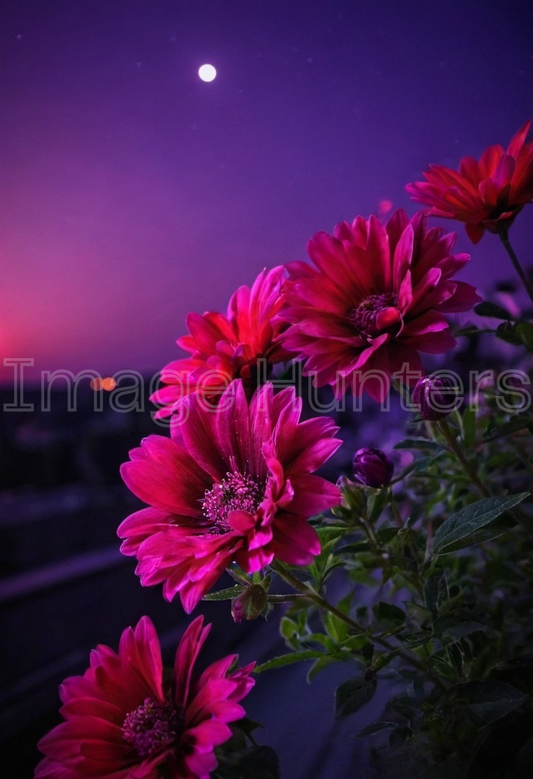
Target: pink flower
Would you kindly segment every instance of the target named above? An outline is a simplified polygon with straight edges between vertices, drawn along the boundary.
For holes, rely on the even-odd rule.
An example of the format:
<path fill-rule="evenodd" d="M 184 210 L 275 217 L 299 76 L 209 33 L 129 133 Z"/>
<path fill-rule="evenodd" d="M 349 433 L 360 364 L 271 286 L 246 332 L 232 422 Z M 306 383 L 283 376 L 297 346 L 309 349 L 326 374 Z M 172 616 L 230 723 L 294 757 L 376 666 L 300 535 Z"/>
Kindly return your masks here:
<path fill-rule="evenodd" d="M 470 259 L 468 254 L 451 254 L 456 237 L 438 228 L 428 229 L 426 217 L 418 213 L 410 221 L 403 210 L 396 210 L 385 226 L 374 215 L 368 220 L 358 216 L 352 224 L 344 222 L 337 226 L 333 235 L 322 232 L 316 234 L 308 244 L 309 255 L 319 270 L 305 263 L 293 263 L 288 266 L 290 278 L 285 287 L 287 306 L 281 314 L 291 325 L 281 336 L 284 346 L 306 360 L 304 374 L 314 376 L 315 386 L 333 385 L 337 397 L 342 396 L 348 384 L 357 396 L 365 390 L 376 400 L 382 400 L 388 393 L 391 374 L 407 370 L 418 375 L 401 379 L 413 384 L 424 372 L 419 352 L 438 354 L 454 348 L 455 340 L 449 333 L 449 324 L 444 314 L 468 310 L 480 299 L 471 285 L 453 280 L 453 276 Z"/>
<path fill-rule="evenodd" d="M 189 334 L 178 339 L 177 343 L 181 348 L 190 353 L 190 357 L 172 362 L 162 369 L 161 381 L 168 385 L 157 391 L 150 398 L 153 402 L 163 406 L 156 414 L 156 419 L 170 415 L 181 398 L 199 390 L 213 402 L 217 402 L 221 394 L 233 379 L 241 378 L 249 391 L 255 389 L 267 367 L 290 358 L 276 339 L 285 325 L 278 315 L 284 301 L 281 292 L 285 273 L 282 265 L 268 271 L 264 268 L 251 287 L 241 286 L 230 299 L 227 315 L 215 312 L 208 312 L 201 315 L 190 313 L 187 318 Z"/>
<path fill-rule="evenodd" d="M 240 702 L 255 684 L 250 674 L 255 664 L 230 671 L 238 656 L 232 655 L 213 663 L 199 676 L 193 674 L 197 656 L 212 626 L 203 627 L 202 615 L 191 623 L 180 640 L 171 679 L 164 680 L 160 646 L 154 626 L 148 617 L 142 617 L 135 629 L 129 628 L 123 632 L 117 654 L 109 646 L 101 645 L 91 652 L 90 666 L 83 675 L 66 679 L 60 689 L 62 722 L 41 740 L 38 746 L 45 756 L 36 769 L 35 779 L 97 779 L 155 779 L 163 775 L 169 779 L 207 779 L 217 766 L 214 748 L 230 738 L 231 731 L 227 724 L 246 716 Z"/>
<path fill-rule="evenodd" d="M 199 393 L 188 397 L 180 403 L 180 415 L 174 418 L 171 439 L 154 434 L 143 440 L 141 447 L 130 452 L 131 461 L 121 466 L 122 477 L 131 491 L 150 506 L 131 515 L 119 526 L 118 535 L 125 540 L 121 548 L 124 554 L 137 556 L 137 571 L 144 586 L 163 582 L 163 596 L 171 601 L 179 591 L 183 606 L 189 614 L 233 560 L 247 572 L 259 571 L 276 558 L 287 563 L 306 565 L 320 552 L 319 538 L 306 519 L 339 503 L 340 496 L 336 486 L 313 474 L 337 449 L 341 442 L 333 438 L 337 429 L 329 419 L 317 418 L 300 423 L 301 400 L 296 398 L 293 387 L 274 396 L 272 384 L 267 383 L 248 401 L 241 381 L 236 379 L 223 394 L 217 407 L 210 406 Z"/>
<path fill-rule="evenodd" d="M 486 229 L 494 233 L 506 231 L 524 206 L 533 200 L 533 142 L 525 143 L 531 124 L 529 120 L 514 136 L 506 151 L 498 144 L 485 149 L 479 161 L 471 157 L 461 158 L 458 171 L 439 165 L 430 165 L 428 170 L 423 173 L 426 181 L 409 184 L 406 188 L 413 200 L 430 206 L 428 213 L 435 216 L 456 219 L 465 223 L 467 233 L 473 243 L 478 243 Z"/>

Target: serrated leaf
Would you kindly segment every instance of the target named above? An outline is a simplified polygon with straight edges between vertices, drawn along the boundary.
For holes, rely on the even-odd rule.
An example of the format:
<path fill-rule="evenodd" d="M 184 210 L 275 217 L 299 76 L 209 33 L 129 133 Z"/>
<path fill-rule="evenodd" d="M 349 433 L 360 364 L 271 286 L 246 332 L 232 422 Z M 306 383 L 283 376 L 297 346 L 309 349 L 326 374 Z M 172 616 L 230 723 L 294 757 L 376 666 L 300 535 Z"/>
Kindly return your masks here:
<path fill-rule="evenodd" d="M 356 712 L 372 699 L 376 690 L 377 684 L 377 679 L 372 675 L 368 679 L 366 675 L 363 677 L 354 677 L 339 685 L 335 691 L 335 717 L 338 718 L 350 715 Z"/>
<path fill-rule="evenodd" d="M 235 585 L 235 586 L 227 588 L 204 595 L 202 600 L 207 601 L 217 601 L 230 600 L 234 598 L 244 591 L 245 587 L 241 585 Z"/>
<path fill-rule="evenodd" d="M 254 672 L 257 673 L 261 673 L 265 671 L 290 665 L 299 662 L 320 658 L 324 657 L 324 653 L 318 650 L 303 650 L 275 657 L 255 667 Z"/>
<path fill-rule="evenodd" d="M 509 518 L 502 522 L 496 522 L 500 516 L 521 502 L 530 495 L 528 491 L 520 494 L 501 497 L 486 498 L 467 506 L 451 516 L 439 527 L 434 537 L 433 554 L 448 554 L 476 543 L 480 543 L 500 536 L 516 524 L 515 520 Z"/>

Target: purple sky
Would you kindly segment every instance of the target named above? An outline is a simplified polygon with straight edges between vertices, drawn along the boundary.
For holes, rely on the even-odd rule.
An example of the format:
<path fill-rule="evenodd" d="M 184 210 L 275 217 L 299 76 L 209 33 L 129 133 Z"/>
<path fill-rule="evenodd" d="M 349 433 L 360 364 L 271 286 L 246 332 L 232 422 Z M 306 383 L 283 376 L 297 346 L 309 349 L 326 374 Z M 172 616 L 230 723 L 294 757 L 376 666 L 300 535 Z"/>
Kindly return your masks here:
<path fill-rule="evenodd" d="M 0 102 L 1 223 L 0 356 L 35 358 L 35 376 L 42 370 L 91 368 L 111 374 L 120 369 L 156 370 L 180 354 L 173 340 L 184 332 L 184 317 L 189 310 L 223 309 L 237 285 L 251 282 L 261 268 L 305 257 L 305 242 L 319 229 L 330 230 L 337 221 L 376 212 L 382 198 L 415 211 L 402 187 L 432 161 L 455 166 L 463 154 L 479 155 L 486 145 L 507 140 L 533 112 L 533 5 L 526 1 L 338 0 L 303 2 L 288 0 L 2 0 Z M 498 240 L 488 234 L 473 252 L 474 260 L 462 277 L 482 287 L 501 264 L 505 276 L 512 275 Z M 533 254 L 530 210 L 526 209 L 512 230 L 515 246 L 524 259 Z M 197 68 L 206 61 L 215 65 L 219 76 L 209 85 L 198 80 Z M 462 225 L 446 224 L 459 232 L 459 247 L 469 247 Z"/>

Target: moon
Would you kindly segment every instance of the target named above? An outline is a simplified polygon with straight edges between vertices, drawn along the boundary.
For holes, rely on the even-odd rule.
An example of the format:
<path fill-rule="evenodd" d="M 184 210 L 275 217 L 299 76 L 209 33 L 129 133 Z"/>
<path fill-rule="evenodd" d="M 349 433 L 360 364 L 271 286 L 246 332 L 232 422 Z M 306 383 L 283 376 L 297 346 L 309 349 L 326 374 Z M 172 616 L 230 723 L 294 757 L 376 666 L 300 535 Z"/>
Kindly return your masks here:
<path fill-rule="evenodd" d="M 217 74 L 215 67 L 210 64 L 204 64 L 198 69 L 198 74 L 201 80 L 205 82 L 210 82 L 214 80 Z"/>

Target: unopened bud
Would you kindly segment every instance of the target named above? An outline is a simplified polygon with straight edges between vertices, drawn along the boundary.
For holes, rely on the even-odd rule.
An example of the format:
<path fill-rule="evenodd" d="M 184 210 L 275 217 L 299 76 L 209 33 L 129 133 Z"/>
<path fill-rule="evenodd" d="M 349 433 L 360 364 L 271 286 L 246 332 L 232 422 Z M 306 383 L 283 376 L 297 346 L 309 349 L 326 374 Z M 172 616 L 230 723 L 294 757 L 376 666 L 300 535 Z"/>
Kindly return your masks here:
<path fill-rule="evenodd" d="M 368 487 L 379 488 L 387 487 L 390 483 L 394 472 L 394 464 L 390 457 L 381 450 L 372 448 L 363 448 L 356 451 L 353 461 L 353 470 L 355 479 Z"/>
<path fill-rule="evenodd" d="M 425 376 L 418 381 L 413 390 L 411 399 L 413 403 L 417 405 L 421 418 L 427 421 L 437 421 L 446 418 L 458 405 L 458 386 L 449 377 L 429 376 Z"/>
<path fill-rule="evenodd" d="M 249 621 L 254 620 L 263 612 L 267 605 L 267 593 L 262 585 L 256 584 L 245 589 L 242 593 L 232 600 L 231 607 L 231 611 L 233 619 L 237 624 L 245 620 Z"/>

